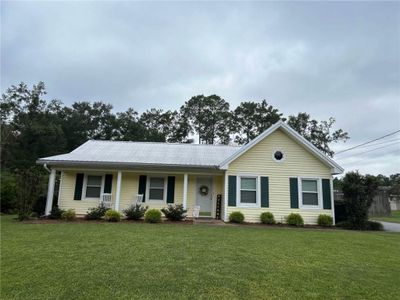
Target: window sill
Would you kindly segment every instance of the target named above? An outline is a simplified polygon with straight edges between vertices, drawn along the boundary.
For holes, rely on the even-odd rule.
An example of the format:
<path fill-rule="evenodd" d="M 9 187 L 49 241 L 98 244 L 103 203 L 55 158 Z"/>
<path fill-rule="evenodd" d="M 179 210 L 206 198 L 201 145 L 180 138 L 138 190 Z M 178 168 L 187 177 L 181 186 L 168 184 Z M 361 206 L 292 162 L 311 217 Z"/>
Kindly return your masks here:
<path fill-rule="evenodd" d="M 239 203 L 238 205 L 237 203 L 237 207 L 244 208 L 260 208 L 262 207 L 258 204 L 243 204 Z"/>
<path fill-rule="evenodd" d="M 299 209 L 306 210 L 319 210 L 323 208 L 319 206 L 309 206 L 305 205 L 307 206 L 300 206 Z"/>

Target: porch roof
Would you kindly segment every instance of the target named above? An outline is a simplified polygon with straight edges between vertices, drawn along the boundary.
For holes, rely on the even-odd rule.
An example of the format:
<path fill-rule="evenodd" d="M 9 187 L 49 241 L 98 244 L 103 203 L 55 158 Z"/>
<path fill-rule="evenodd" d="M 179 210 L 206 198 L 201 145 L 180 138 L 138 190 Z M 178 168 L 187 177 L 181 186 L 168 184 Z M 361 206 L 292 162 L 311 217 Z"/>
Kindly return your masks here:
<path fill-rule="evenodd" d="M 41 158 L 37 162 L 41 164 L 58 165 L 75 165 L 79 164 L 86 165 L 152 166 L 168 166 L 187 167 L 210 168 L 218 168 L 221 163 L 239 150 L 242 147 L 221 145 L 187 144 L 166 143 L 144 142 L 106 141 L 90 140 L 85 143 L 71 152 L 66 154 L 59 155 Z"/>

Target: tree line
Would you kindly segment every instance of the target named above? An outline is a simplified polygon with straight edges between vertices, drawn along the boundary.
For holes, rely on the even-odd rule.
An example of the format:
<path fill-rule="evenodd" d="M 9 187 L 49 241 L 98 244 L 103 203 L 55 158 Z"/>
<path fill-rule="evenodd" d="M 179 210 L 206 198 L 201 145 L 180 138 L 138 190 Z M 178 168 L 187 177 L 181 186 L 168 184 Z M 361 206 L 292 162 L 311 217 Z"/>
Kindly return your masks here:
<path fill-rule="evenodd" d="M 308 113 L 302 112 L 285 118 L 282 113 L 264 100 L 259 102 L 253 101 L 244 101 L 231 111 L 230 103 L 217 95 L 206 96 L 202 95 L 194 96 L 183 104 L 178 110 L 166 110 L 152 108 L 140 114 L 133 108 L 129 108 L 125 111 L 114 113 L 110 103 L 80 101 L 68 106 L 57 100 L 46 101 L 43 97 L 46 93 L 44 82 L 40 82 L 31 88 L 24 83 L 11 86 L 2 95 L 0 107 L 2 128 L 1 135 L 1 166 L 6 169 L 30 167 L 40 157 L 54 155 L 71 151 L 89 139 L 193 143 L 193 135 L 198 136 L 198 143 L 213 144 L 225 144 L 234 143 L 242 145 L 253 139 L 277 121 L 284 120 L 297 131 L 327 155 L 331 156 L 335 153 L 329 148 L 332 142 L 346 141 L 349 137 L 343 129 L 332 130 L 335 121 L 332 117 L 326 121 L 316 121 Z"/>
<path fill-rule="evenodd" d="M 217 95 L 197 95 L 190 98 L 178 110 L 167 110 L 152 108 L 140 114 L 133 107 L 121 112 L 114 112 L 111 104 L 99 101 L 95 102 L 79 101 L 69 106 L 64 104 L 59 100 L 45 100 L 46 90 L 44 82 L 40 82 L 30 87 L 23 82 L 8 88 L 2 95 L 0 104 L 1 116 L 1 153 L 2 183 L 1 191 L 3 212 L 5 206 L 10 208 L 17 198 L 25 199 L 23 206 L 33 205 L 28 198 L 44 197 L 46 189 L 46 174 L 43 168 L 39 168 L 34 164 L 38 158 L 69 152 L 90 139 L 129 141 L 138 141 L 182 143 L 227 144 L 233 143 L 241 145 L 247 143 L 279 120 L 285 121 L 293 128 L 327 155 L 331 156 L 335 153 L 330 148 L 331 143 L 349 139 L 348 133 L 341 129 L 334 130 L 334 117 L 324 121 L 317 121 L 304 111 L 284 118 L 282 112 L 265 101 L 243 101 L 233 109 L 228 101 Z M 32 187 L 29 192 L 15 188 L 18 186 Z M 26 196 L 34 192 L 35 196 Z M 193 136 L 199 137 L 195 142 Z"/>

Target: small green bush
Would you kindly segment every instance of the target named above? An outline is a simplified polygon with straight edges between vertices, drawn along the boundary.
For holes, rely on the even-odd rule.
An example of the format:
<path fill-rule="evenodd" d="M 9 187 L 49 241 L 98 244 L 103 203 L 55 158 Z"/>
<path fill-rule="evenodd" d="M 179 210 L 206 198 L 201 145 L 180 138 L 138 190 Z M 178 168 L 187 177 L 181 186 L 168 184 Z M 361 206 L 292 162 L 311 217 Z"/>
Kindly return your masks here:
<path fill-rule="evenodd" d="M 150 223 L 157 223 L 161 222 L 161 211 L 157 209 L 149 209 L 151 210 L 147 210 L 144 217 L 144 221 Z"/>
<path fill-rule="evenodd" d="M 140 204 L 134 204 L 136 205 L 132 205 L 123 211 L 127 219 L 132 220 L 137 220 L 141 219 L 144 215 L 148 208 L 147 206 L 145 207 Z"/>
<path fill-rule="evenodd" d="M 290 213 L 286 218 L 287 225 L 288 224 L 294 226 L 300 227 L 304 225 L 304 223 L 303 219 L 301 215 L 297 213 Z"/>
<path fill-rule="evenodd" d="M 168 207 L 166 208 L 162 208 L 161 211 L 165 216 L 168 220 L 173 221 L 179 221 L 183 220 L 186 216 L 186 214 L 187 210 L 185 210 L 182 204 L 178 204 L 174 205 L 168 205 Z"/>
<path fill-rule="evenodd" d="M 276 224 L 276 222 L 274 218 L 274 215 L 270 212 L 264 212 L 260 215 L 260 219 L 263 224 Z"/>
<path fill-rule="evenodd" d="M 244 218 L 245 218 L 243 214 L 239 211 L 234 211 L 236 212 L 232 212 L 229 216 L 229 222 L 236 223 L 242 223 L 244 222 Z"/>
<path fill-rule="evenodd" d="M 333 220 L 332 216 L 331 216 L 324 214 L 320 214 L 318 217 L 317 224 L 320 226 L 325 227 L 329 227 L 333 226 Z"/>
<path fill-rule="evenodd" d="M 66 211 L 59 208 L 57 207 L 59 206 L 54 206 L 51 211 L 48 217 L 50 219 L 60 219 L 62 218 L 62 214 Z"/>
<path fill-rule="evenodd" d="M 101 203 L 99 206 L 91 208 L 89 208 L 87 214 L 85 215 L 85 219 L 88 220 L 98 220 L 105 216 L 106 212 L 110 209 L 108 208 L 107 208 Z"/>
<path fill-rule="evenodd" d="M 382 231 L 384 229 L 382 224 L 378 222 L 374 221 L 367 221 L 366 226 L 366 230 L 375 231 Z"/>
<path fill-rule="evenodd" d="M 62 214 L 62 219 L 69 221 L 72 221 L 76 219 L 76 214 L 74 209 L 69 209 L 65 211 Z"/>
<path fill-rule="evenodd" d="M 121 214 L 117 211 L 109 209 L 109 210 L 106 211 L 105 216 L 105 220 L 109 222 L 119 222 L 121 219 Z"/>

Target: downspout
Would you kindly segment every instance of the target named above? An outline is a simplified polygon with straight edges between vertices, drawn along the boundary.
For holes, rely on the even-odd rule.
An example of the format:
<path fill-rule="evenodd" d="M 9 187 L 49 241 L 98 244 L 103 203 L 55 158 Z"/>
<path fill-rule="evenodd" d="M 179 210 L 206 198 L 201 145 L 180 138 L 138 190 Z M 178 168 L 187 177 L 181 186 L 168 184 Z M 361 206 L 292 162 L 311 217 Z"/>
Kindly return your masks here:
<path fill-rule="evenodd" d="M 44 163 L 43 167 L 49 172 L 47 173 L 51 173 L 51 170 L 48 168 L 46 163 Z"/>

